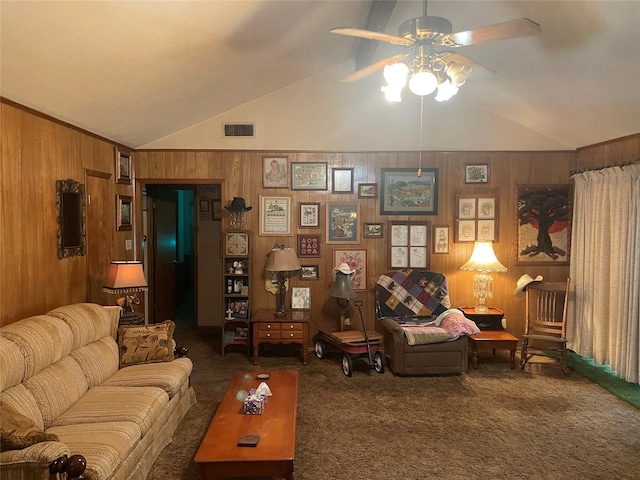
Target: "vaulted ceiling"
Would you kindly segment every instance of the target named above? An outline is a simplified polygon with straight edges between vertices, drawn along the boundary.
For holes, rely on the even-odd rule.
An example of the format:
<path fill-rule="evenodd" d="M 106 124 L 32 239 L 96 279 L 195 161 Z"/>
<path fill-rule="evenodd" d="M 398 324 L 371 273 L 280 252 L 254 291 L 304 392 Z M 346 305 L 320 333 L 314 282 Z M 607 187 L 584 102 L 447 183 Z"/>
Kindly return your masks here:
<path fill-rule="evenodd" d="M 484 67 L 487 72 L 471 76 L 455 98 L 441 104 L 426 96 L 421 108 L 420 98 L 406 91 L 400 104 L 388 104 L 379 89 L 383 82 L 381 71 L 352 84 L 338 81 L 355 70 L 356 56 L 373 62 L 403 50 L 385 43 L 329 34 L 332 27 L 367 28 L 372 3 L 381 18 L 389 17 L 383 31 L 396 36 L 399 23 L 423 15 L 423 2 L 400 0 L 385 14 L 383 2 L 359 1 L 59 1 L 1 1 L 0 93 L 4 97 L 133 148 L 215 148 L 285 150 L 560 150 L 576 148 L 640 132 L 640 1 L 428 1 L 428 15 L 449 18 L 455 33 L 526 16 L 543 27 L 540 35 L 465 47 L 458 51 Z M 223 122 L 254 122 L 257 135 L 250 139 L 225 139 L 222 135 Z"/>

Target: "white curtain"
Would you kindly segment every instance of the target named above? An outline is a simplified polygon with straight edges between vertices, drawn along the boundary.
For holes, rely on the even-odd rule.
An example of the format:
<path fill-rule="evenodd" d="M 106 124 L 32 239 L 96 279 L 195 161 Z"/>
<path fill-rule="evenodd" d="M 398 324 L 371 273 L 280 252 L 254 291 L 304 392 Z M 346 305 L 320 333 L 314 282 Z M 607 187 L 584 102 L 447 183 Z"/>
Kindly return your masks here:
<path fill-rule="evenodd" d="M 570 266 L 573 294 L 570 298 L 567 330 L 568 348 L 600 365 L 607 365 L 622 378 L 633 383 L 639 383 L 640 359 L 640 162 L 631 165 L 584 172 L 572 176 L 575 181 Z"/>

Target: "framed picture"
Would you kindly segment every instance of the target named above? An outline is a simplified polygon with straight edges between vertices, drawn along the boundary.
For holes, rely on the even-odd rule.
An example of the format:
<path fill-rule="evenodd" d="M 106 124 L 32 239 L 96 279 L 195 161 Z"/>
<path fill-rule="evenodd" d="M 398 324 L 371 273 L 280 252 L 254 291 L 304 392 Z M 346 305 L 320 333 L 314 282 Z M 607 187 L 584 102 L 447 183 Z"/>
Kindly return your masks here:
<path fill-rule="evenodd" d="M 310 265 L 308 266 L 301 266 L 299 273 L 299 278 L 302 280 L 319 280 L 319 265 Z"/>
<path fill-rule="evenodd" d="M 342 249 L 336 249 L 334 252 L 334 268 L 337 268 L 338 265 L 342 263 L 346 263 L 355 271 L 352 277 L 352 286 L 355 291 L 366 291 L 367 267 L 367 251 L 363 249 L 358 250 Z"/>
<path fill-rule="evenodd" d="M 123 151 L 116 147 L 115 148 L 115 160 L 116 182 L 120 184 L 131 184 L 132 178 L 131 170 L 131 166 L 132 156 L 130 152 Z"/>
<path fill-rule="evenodd" d="M 327 236 L 326 243 L 359 243 L 360 234 L 358 221 L 359 217 L 359 203 L 327 203 L 326 208 L 326 232 Z"/>
<path fill-rule="evenodd" d="M 291 162 L 291 190 L 327 190 L 327 162 Z"/>
<path fill-rule="evenodd" d="M 419 168 L 381 168 L 381 182 L 380 215 L 438 215 L 438 169 L 432 168 L 422 168 L 420 178 L 417 174 Z"/>
<path fill-rule="evenodd" d="M 199 212 L 204 213 L 206 212 L 207 214 L 210 210 L 210 203 L 209 199 L 200 199 L 199 204 Z"/>
<path fill-rule="evenodd" d="M 450 236 L 450 230 L 449 226 L 434 226 L 433 233 L 433 254 L 449 254 Z"/>
<path fill-rule="evenodd" d="M 462 195 L 456 195 L 457 214 L 455 226 L 456 226 L 455 242 L 498 241 L 498 233 L 499 203 L 497 195 L 490 194 Z"/>
<path fill-rule="evenodd" d="M 212 200 L 212 216 L 213 220 L 221 220 L 222 218 L 222 204 L 221 200 L 217 199 L 218 200 Z"/>
<path fill-rule="evenodd" d="M 376 183 L 358 183 L 358 198 L 365 199 L 369 198 L 374 199 L 378 198 L 378 187 Z"/>
<path fill-rule="evenodd" d="M 288 188 L 288 180 L 287 157 L 271 157 L 265 156 L 263 159 L 263 188 Z"/>
<path fill-rule="evenodd" d="M 132 203 L 133 199 L 131 196 L 117 195 L 116 198 L 116 228 L 118 231 L 131 230 L 132 228 Z"/>
<path fill-rule="evenodd" d="M 416 268 L 425 269 L 429 267 L 430 263 L 430 253 L 429 242 L 431 238 L 430 222 L 414 222 L 392 221 L 389 224 L 389 265 L 391 269 L 404 268 Z"/>
<path fill-rule="evenodd" d="M 383 223 L 364 223 L 363 230 L 363 236 L 366 238 L 383 238 Z"/>
<path fill-rule="evenodd" d="M 291 235 L 291 196 L 276 196 L 260 195 L 260 215 L 259 236 L 286 236 Z"/>
<path fill-rule="evenodd" d="M 517 222 L 516 227 L 516 265 L 569 265 L 571 232 L 573 188 L 571 184 L 556 184 L 552 185 L 516 185 Z"/>
<path fill-rule="evenodd" d="M 309 310 L 311 306 L 310 287 L 292 287 L 291 292 L 291 308 L 294 309 L 305 310 Z"/>
<path fill-rule="evenodd" d="M 301 202 L 298 205 L 299 207 L 298 226 L 301 228 L 320 228 L 320 203 L 305 203 Z"/>
<path fill-rule="evenodd" d="M 297 239 L 297 249 L 298 257 L 310 257 L 312 258 L 321 256 L 321 234 L 298 234 Z"/>
<path fill-rule="evenodd" d="M 353 193 L 353 182 L 354 168 L 332 168 L 332 193 Z"/>
<path fill-rule="evenodd" d="M 464 169 L 464 183 L 469 184 L 474 184 L 478 183 L 482 184 L 486 184 L 490 182 L 490 163 L 480 163 L 478 164 L 465 164 Z"/>
<path fill-rule="evenodd" d="M 248 318 L 248 299 L 229 299 L 228 304 L 227 312 L 230 312 L 230 316 L 234 318 L 241 318 L 245 319 Z"/>

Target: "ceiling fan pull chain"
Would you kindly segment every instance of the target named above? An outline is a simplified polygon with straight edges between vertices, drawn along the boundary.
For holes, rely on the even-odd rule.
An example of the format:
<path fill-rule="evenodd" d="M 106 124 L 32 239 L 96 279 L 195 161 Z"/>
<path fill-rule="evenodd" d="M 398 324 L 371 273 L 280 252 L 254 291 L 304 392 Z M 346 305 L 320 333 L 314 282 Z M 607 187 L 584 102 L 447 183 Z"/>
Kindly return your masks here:
<path fill-rule="evenodd" d="M 419 144 L 419 168 L 417 174 L 418 177 L 421 177 L 422 173 L 422 153 L 423 131 L 423 120 L 424 96 L 420 96 L 420 121 Z"/>

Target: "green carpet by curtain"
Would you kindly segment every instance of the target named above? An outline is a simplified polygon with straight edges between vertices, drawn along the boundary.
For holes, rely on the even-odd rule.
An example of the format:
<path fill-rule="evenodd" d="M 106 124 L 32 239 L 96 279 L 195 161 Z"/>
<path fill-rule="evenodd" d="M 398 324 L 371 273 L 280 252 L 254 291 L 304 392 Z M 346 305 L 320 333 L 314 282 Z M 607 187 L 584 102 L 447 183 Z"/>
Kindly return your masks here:
<path fill-rule="evenodd" d="M 582 357 L 569 350 L 567 362 L 569 367 L 593 382 L 640 410 L 640 384 L 632 384 L 618 377 L 608 366 L 596 365 L 593 360 Z"/>

